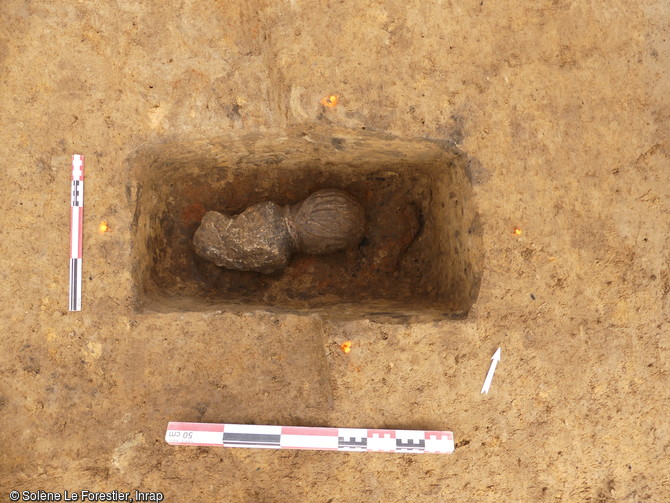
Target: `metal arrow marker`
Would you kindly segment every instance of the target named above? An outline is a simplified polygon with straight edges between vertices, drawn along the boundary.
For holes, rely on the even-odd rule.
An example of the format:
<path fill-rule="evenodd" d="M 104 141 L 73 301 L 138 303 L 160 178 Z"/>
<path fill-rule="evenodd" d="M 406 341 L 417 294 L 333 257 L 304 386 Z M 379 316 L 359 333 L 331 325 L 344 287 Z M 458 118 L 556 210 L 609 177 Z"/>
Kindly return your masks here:
<path fill-rule="evenodd" d="M 489 369 L 483 386 L 481 392 L 483 394 L 488 394 L 489 389 L 491 385 L 492 380 L 497 364 L 501 358 L 501 349 L 500 346 L 491 358 L 492 361 Z"/>

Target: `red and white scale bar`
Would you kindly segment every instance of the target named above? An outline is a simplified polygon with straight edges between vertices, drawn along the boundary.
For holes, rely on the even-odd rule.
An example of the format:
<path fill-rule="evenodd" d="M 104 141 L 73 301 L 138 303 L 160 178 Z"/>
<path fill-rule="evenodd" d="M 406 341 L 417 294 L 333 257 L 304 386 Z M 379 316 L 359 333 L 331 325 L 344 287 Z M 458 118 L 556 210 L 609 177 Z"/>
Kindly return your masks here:
<path fill-rule="evenodd" d="M 169 422 L 165 439 L 171 445 L 215 446 L 278 449 L 298 449 L 358 452 L 432 453 L 452 453 L 454 449 L 453 432 L 445 431 L 369 429 L 257 425 Z"/>
<path fill-rule="evenodd" d="M 84 191 L 84 155 L 74 154 L 72 158 L 71 199 L 71 223 L 70 246 L 70 256 L 69 311 L 81 311 L 82 262 L 83 211 Z"/>

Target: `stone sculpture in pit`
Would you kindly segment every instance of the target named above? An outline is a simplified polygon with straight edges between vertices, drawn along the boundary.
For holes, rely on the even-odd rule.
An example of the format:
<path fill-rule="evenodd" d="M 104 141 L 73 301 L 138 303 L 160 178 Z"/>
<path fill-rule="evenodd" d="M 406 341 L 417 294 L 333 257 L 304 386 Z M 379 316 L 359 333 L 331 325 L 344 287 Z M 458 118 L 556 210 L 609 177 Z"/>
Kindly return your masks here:
<path fill-rule="evenodd" d="M 236 215 L 227 215 L 212 210 L 206 213 L 194 235 L 193 242 L 197 254 L 221 267 L 245 271 L 256 271 L 268 274 L 284 270 L 294 252 L 318 255 L 332 253 L 358 244 L 364 235 L 365 225 L 364 209 L 351 195 L 338 189 L 324 189 L 314 193 L 298 204 L 282 207 L 271 201 L 267 201 L 256 204 Z"/>

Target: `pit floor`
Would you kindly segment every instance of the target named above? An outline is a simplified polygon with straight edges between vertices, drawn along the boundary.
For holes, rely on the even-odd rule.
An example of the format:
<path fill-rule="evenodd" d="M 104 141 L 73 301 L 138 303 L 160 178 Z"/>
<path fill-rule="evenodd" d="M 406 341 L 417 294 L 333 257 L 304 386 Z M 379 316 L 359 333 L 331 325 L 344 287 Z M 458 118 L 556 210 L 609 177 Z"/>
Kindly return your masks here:
<path fill-rule="evenodd" d="M 10 490 L 162 491 L 166 501 L 287 502 L 514 501 L 666 502 L 670 497 L 670 233 L 670 85 L 670 8 L 660 0 L 615 0 L 596 5 L 559 0 L 519 1 L 241 1 L 88 2 L 3 0 L 0 21 L 0 176 L 3 346 L 0 355 L 0 487 L 3 502 Z M 261 313 L 135 313 L 130 245 L 132 213 L 127 157 L 138 148 L 159 142 L 255 132 L 277 132 L 293 124 L 311 121 L 413 137 L 448 138 L 473 158 L 475 190 L 484 230 L 486 260 L 479 298 L 466 321 L 397 325 Z M 169 420 L 453 430 L 458 447 L 453 455 L 370 454 L 173 447 L 162 440 Z M 83 312 L 67 312 L 70 157 L 74 152 L 86 155 Z M 489 396 L 479 393 L 492 354 L 499 345 L 503 353 Z M 323 107 L 319 100 L 332 93 L 340 96 L 336 108 Z M 352 339 L 352 352 L 343 355 L 338 344 Z M 103 219 L 112 231 L 97 233 Z"/>

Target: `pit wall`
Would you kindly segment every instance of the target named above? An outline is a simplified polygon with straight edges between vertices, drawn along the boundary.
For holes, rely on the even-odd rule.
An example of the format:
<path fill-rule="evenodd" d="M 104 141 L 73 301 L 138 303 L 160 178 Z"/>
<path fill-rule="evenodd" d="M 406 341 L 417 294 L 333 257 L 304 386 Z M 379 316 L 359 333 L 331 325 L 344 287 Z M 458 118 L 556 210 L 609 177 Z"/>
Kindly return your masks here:
<path fill-rule="evenodd" d="M 283 311 L 348 318 L 368 318 L 389 320 L 463 318 L 477 298 L 483 265 L 482 236 L 465 155 L 445 142 L 422 139 L 402 139 L 383 134 L 306 124 L 276 135 L 251 134 L 240 138 L 224 137 L 200 141 L 154 145 L 137 151 L 129 160 L 135 184 L 133 235 L 135 263 L 136 308 L 140 311 L 258 310 Z M 356 248 L 326 256 L 295 255 L 285 271 L 274 275 L 221 269 L 197 256 L 190 240 L 206 210 L 239 213 L 250 205 L 269 199 L 281 204 L 294 204 L 321 188 L 339 188 L 352 194 L 366 208 L 366 236 Z"/>

